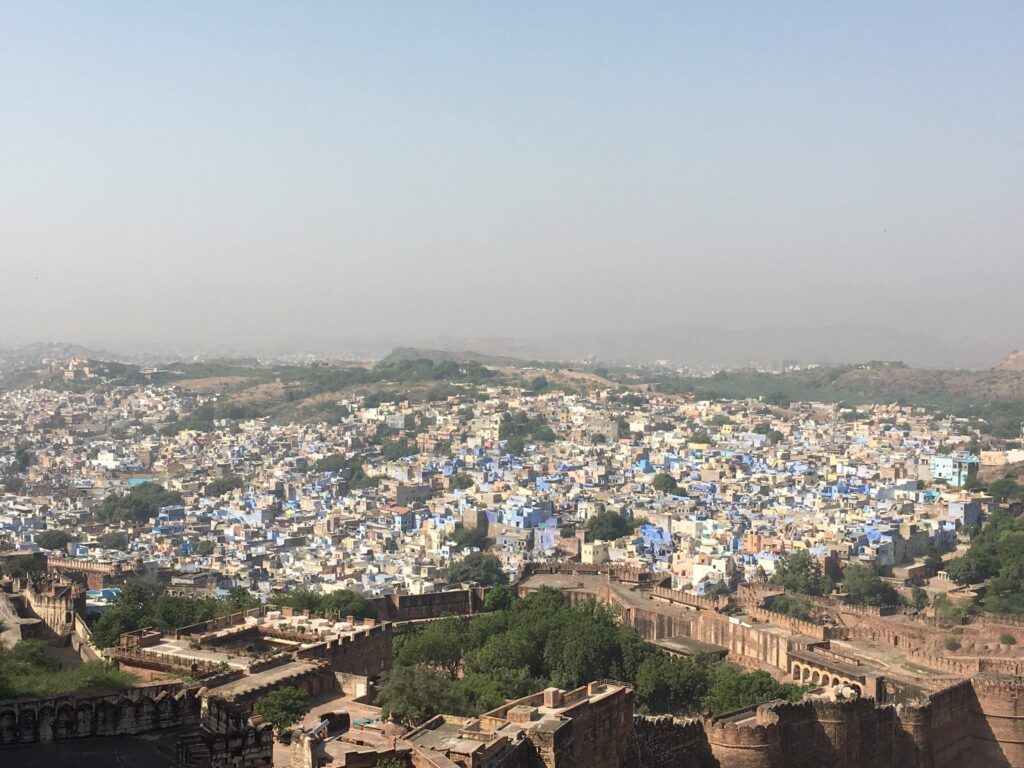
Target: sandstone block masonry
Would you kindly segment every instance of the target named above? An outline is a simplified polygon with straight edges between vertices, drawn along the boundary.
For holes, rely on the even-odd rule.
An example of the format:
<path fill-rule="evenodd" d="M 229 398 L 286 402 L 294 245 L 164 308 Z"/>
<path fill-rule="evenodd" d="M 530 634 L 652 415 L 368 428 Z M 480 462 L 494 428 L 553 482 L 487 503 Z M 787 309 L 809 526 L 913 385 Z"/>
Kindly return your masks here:
<path fill-rule="evenodd" d="M 1024 768 L 1024 708 L 1017 703 L 1024 694 L 1024 684 L 1016 680 L 981 677 L 949 687 L 914 705 L 878 706 L 870 698 L 840 701 L 818 698 L 796 703 L 774 702 L 711 719 L 635 718 L 635 749 L 625 768 L 711 768 L 917 768 Z"/>

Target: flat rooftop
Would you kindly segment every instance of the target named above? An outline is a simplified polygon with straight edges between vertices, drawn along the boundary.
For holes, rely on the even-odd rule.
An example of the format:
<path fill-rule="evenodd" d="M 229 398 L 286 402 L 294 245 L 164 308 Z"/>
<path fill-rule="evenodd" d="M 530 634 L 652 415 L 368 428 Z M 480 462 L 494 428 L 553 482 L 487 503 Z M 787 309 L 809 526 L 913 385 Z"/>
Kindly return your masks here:
<path fill-rule="evenodd" d="M 654 644 L 670 652 L 685 655 L 694 655 L 702 653 L 713 655 L 726 655 L 730 651 L 726 647 L 711 643 L 704 642 L 687 636 L 676 636 L 671 638 L 664 638 L 653 641 Z"/>

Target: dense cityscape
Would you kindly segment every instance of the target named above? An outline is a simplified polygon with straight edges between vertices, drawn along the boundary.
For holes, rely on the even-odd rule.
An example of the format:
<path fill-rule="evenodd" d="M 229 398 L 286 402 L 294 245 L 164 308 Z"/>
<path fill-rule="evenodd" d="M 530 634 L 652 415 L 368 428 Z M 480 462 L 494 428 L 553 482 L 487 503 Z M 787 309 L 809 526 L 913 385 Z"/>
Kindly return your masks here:
<path fill-rule="evenodd" d="M 731 764 L 729 739 L 717 741 L 711 724 L 765 717 L 757 707 L 772 701 L 859 702 L 916 707 L 949 688 L 951 674 L 1020 672 L 1024 658 L 1016 649 L 1022 584 L 1011 542 L 1024 489 L 1013 478 L 1024 453 L 1015 440 L 995 438 L 983 422 L 913 405 L 791 401 L 777 393 L 740 400 L 704 399 L 669 386 L 621 384 L 634 374 L 592 367 L 500 367 L 409 357 L 401 362 L 342 368 L 339 391 L 318 393 L 284 381 L 308 378 L 313 369 L 275 367 L 269 402 L 264 365 L 204 370 L 185 366 L 143 369 L 81 358 L 41 360 L 33 384 L 0 395 L 0 463 L 4 638 L 0 683 L 6 697 L 50 697 L 107 688 L 143 693 L 155 686 L 218 702 L 229 712 L 257 713 L 247 764 L 362 765 L 416 764 L 482 766 L 495 749 L 513 760 L 545 747 L 529 725 L 571 694 L 602 718 L 710 717 L 703 747 L 690 733 L 681 743 L 690 765 Z M 198 735 L 175 743 L 178 766 L 240 756 L 205 715 Z M 600 744 L 614 764 L 651 764 L 639 719 L 634 727 L 617 726 Z M 0 739 L 11 744 L 72 735 L 55 711 L 28 731 L 13 711 L 0 717 Z M 159 714 L 143 725 L 133 703 L 134 725 L 89 723 L 95 734 L 159 731 Z M 502 712 L 483 743 L 465 729 L 484 713 Z M 257 415 L 296 402 L 304 419 Z M 324 741 L 343 715 L 361 726 Z M 545 702 L 524 722 L 517 719 L 540 690 Z"/>
<path fill-rule="evenodd" d="M 1024 2 L 701 2 L 678 0 L 471 3 L 446 1 L 141 3 L 40 0 L 0 3 L 0 768 L 1024 768 L 1024 145 Z"/>

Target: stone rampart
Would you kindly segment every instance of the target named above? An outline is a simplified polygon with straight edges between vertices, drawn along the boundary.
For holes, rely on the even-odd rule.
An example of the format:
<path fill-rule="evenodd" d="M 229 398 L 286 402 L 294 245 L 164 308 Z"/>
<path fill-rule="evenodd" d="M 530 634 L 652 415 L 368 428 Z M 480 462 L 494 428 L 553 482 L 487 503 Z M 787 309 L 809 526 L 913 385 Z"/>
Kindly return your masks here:
<path fill-rule="evenodd" d="M 795 634 L 802 635 L 818 641 L 823 641 L 833 639 L 838 639 L 841 633 L 837 631 L 837 628 L 802 620 L 763 608 L 752 606 L 747 609 L 747 615 L 756 620 L 779 627 Z"/>
<path fill-rule="evenodd" d="M 332 637 L 295 652 L 295 657 L 303 659 L 319 659 L 328 662 L 333 671 L 373 677 L 390 668 L 392 656 L 392 624 L 382 624 L 348 634 Z"/>
<path fill-rule="evenodd" d="M 66 637 L 72 632 L 75 614 L 84 613 L 85 605 L 84 591 L 76 584 L 58 581 L 42 585 L 37 589 L 36 585 L 29 582 L 21 592 L 26 606 L 33 616 L 42 620 L 53 633 Z"/>
<path fill-rule="evenodd" d="M 100 649 L 94 644 L 91 630 L 80 614 L 76 613 L 74 617 L 73 628 L 71 639 L 72 647 L 78 652 L 82 662 L 97 661 L 102 660 L 102 654 Z"/>
<path fill-rule="evenodd" d="M 177 684 L 162 684 L 150 686 L 142 686 L 104 695 L 71 696 L 0 702 L 0 744 L 21 744 L 61 739 L 125 735 L 196 724 L 199 717 L 199 702 L 194 693 Z"/>
<path fill-rule="evenodd" d="M 710 611 L 720 611 L 729 605 L 729 597 L 723 596 L 715 599 L 707 598 L 664 587 L 654 587 L 646 592 L 657 599 Z"/>
<path fill-rule="evenodd" d="M 634 720 L 634 751 L 627 759 L 624 768 L 678 768 L 683 765 L 689 768 L 718 768 L 719 764 L 712 753 L 703 723 L 699 720 L 680 719 L 669 716 L 655 717 L 636 716 Z"/>
<path fill-rule="evenodd" d="M 911 662 L 936 670 L 945 671 L 964 676 L 974 675 L 981 671 L 978 658 L 961 658 L 935 655 L 920 651 L 908 651 L 906 658 Z"/>

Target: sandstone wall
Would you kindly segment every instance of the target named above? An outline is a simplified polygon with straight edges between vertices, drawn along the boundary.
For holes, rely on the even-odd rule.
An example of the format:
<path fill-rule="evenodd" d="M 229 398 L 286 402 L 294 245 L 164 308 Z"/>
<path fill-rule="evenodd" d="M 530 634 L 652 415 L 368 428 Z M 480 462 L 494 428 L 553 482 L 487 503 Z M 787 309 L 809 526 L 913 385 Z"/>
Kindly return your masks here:
<path fill-rule="evenodd" d="M 788 671 L 788 648 L 789 638 L 783 634 L 773 631 L 768 627 L 742 623 L 725 615 L 706 612 L 700 612 L 694 625 L 693 636 L 697 640 L 723 646 L 729 649 L 729 660 L 749 668 L 767 668 L 784 672 Z"/>
<path fill-rule="evenodd" d="M 625 768 L 719 768 L 719 763 L 713 754 L 702 722 L 698 720 L 683 720 L 667 716 L 663 717 L 636 717 L 634 721 L 634 748 L 624 764 Z"/>
<path fill-rule="evenodd" d="M 61 739 L 134 734 L 198 723 L 199 703 L 193 694 L 177 684 L 131 688 L 119 693 L 102 696 L 71 696 L 42 699 L 0 702 L 0 744 L 28 743 Z"/>

